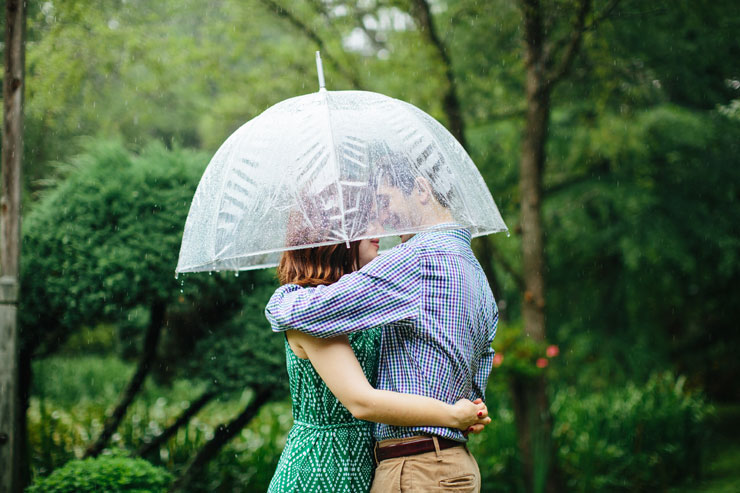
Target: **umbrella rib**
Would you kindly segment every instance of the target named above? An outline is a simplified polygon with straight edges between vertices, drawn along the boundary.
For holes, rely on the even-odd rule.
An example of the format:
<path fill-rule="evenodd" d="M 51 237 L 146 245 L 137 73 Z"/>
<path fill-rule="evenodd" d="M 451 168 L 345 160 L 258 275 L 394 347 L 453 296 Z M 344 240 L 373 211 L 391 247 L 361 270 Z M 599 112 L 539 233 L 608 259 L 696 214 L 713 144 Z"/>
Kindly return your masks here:
<path fill-rule="evenodd" d="M 337 174 L 336 178 L 337 182 L 338 198 L 341 215 L 342 232 L 344 236 L 348 249 L 349 247 L 349 241 L 347 235 L 347 231 L 345 223 L 344 202 L 341 184 L 341 171 L 337 157 L 333 131 L 331 123 L 331 115 L 328 101 L 329 97 L 328 91 L 323 91 L 324 101 L 326 112 L 326 118 L 330 142 L 330 148 L 329 152 L 333 156 Z"/>

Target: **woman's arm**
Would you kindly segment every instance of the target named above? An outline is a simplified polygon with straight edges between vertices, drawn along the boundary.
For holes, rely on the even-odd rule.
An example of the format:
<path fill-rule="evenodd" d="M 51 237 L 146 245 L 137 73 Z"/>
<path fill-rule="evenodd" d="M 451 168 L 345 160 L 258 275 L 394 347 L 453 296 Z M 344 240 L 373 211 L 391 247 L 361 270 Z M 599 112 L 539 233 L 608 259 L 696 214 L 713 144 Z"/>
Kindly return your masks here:
<path fill-rule="evenodd" d="M 437 426 L 455 428 L 467 431 L 479 432 L 485 424 L 490 422 L 485 404 L 476 404 L 466 399 L 458 401 L 454 406 L 432 398 L 413 394 L 406 394 L 375 389 L 368 382 L 346 336 L 339 336 L 327 339 L 320 339 L 295 331 L 288 331 L 288 338 L 292 347 L 298 347 L 307 355 L 315 369 L 338 400 L 358 419 L 383 423 L 395 426 Z"/>

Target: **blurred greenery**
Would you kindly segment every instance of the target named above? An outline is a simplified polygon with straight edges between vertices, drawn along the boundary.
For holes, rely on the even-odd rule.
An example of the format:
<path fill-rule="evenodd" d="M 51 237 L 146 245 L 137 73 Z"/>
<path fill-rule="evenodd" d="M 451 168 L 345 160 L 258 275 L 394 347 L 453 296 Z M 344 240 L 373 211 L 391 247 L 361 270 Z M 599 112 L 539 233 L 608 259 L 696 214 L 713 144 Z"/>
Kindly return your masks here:
<path fill-rule="evenodd" d="M 712 409 L 701 396 L 687 391 L 684 386 L 685 380 L 666 373 L 652 375 L 643 385 L 631 384 L 623 388 L 609 389 L 602 393 L 584 392 L 576 387 L 558 386 L 553 393 L 552 405 L 555 438 L 567 491 L 652 491 L 699 474 L 712 437 L 706 425 Z M 521 491 L 524 487 L 518 460 L 514 420 L 505 385 L 493 382 L 489 387 L 489 413 L 494 420 L 479 436 L 471 440 L 470 449 L 477 458 L 482 475 L 483 491 Z M 494 369 L 493 376 L 500 374 Z"/>
<path fill-rule="evenodd" d="M 685 390 L 685 379 L 664 373 L 654 375 L 643 385 L 632 384 L 600 393 L 585 392 L 575 387 L 557 387 L 552 406 L 555 419 L 555 434 L 569 490 L 579 491 L 610 490 L 648 490 L 698 475 L 714 437 L 707 424 L 713 410 L 701 395 Z M 37 387 L 29 413 L 35 466 L 40 472 L 48 471 L 81 453 L 91 431 L 99 428 L 107 406 L 132 369 L 116 359 L 93 356 L 85 358 L 54 357 L 36 363 Z M 261 491 L 267 488 L 292 421 L 288 401 L 268 405 L 240 435 L 216 457 L 192 491 L 226 490 Z M 515 426 L 505 380 L 500 368 L 494 370 L 487 392 L 492 423 L 482 434 L 471 439 L 471 450 L 477 457 L 487 491 L 520 491 L 523 487 L 517 453 Z M 112 441 L 113 450 L 133 450 L 157 433 L 188 403 L 187 398 L 195 391 L 188 380 L 178 380 L 170 389 L 148 384 Z M 153 462 L 177 471 L 213 433 L 216 425 L 238 410 L 250 396 L 245 393 L 208 405 L 163 448 Z M 561 363 L 556 355 L 547 371 L 557 371 Z"/>
<path fill-rule="evenodd" d="M 42 476 L 80 456 L 88 442 L 101 428 L 105 415 L 134 368 L 115 357 L 88 356 L 66 357 L 59 356 L 37 361 L 34 365 L 36 379 L 29 412 L 29 436 L 33 453 L 31 458 L 34 469 Z M 292 421 L 289 400 L 267 404 L 257 416 L 212 462 L 194 491 L 210 491 L 214 488 L 230 489 L 237 486 L 245 491 L 264 491 L 271 478 Z M 204 390 L 206 384 L 198 384 L 189 379 L 177 379 L 165 388 L 149 381 L 132 406 L 126 418 L 112 439 L 111 450 L 131 453 L 160 433 L 189 405 L 193 396 Z M 177 473 L 206 441 L 212 438 L 217 426 L 235 413 L 251 399 L 251 391 L 243 391 L 211 402 L 173 436 L 150 460 Z M 275 377 L 285 379 L 281 373 Z"/>
<path fill-rule="evenodd" d="M 98 434 L 133 372 L 154 302 L 166 306 L 164 329 L 151 374 L 110 443 L 111 449 L 133 453 L 168 427 L 202 394 L 211 399 L 147 459 L 177 475 L 220 427 L 247 405 L 257 388 L 268 386 L 287 396 L 281 338 L 272 336 L 263 317 L 264 302 L 276 285 L 273 271 L 174 277 L 173 272 L 189 201 L 211 155 L 232 131 L 277 101 L 316 90 L 313 51 L 321 48 L 329 89 L 368 89 L 409 101 L 447 124 L 442 97 L 449 83 L 441 57 L 415 22 L 411 0 L 196 1 L 192 0 L 51 0 L 29 3 L 25 126 L 21 338 L 33 361 L 28 423 L 31 468 L 37 480 L 78 457 Z M 657 490 L 701 484 L 705 475 L 732 475 L 738 448 L 708 446 L 736 416 L 712 413 L 740 403 L 739 364 L 740 276 L 740 6 L 733 0 L 623 0 L 584 34 L 582 48 L 569 74 L 553 93 L 543 197 L 547 268 L 547 344 L 535 344 L 521 334 L 518 164 L 524 105 L 523 27 L 517 1 L 433 0 L 432 13 L 457 86 L 469 149 L 513 234 L 492 237 L 492 263 L 502 320 L 494 346 L 498 357 L 487 394 L 494 423 L 472 443 L 488 491 L 524 491 L 508 382 L 511 375 L 546 375 L 549 381 L 560 472 L 569 490 Z M 193 491 L 249 491 L 265 489 L 291 422 L 288 402 L 270 402 L 207 464 Z M 571 27 L 576 1 L 543 1 L 548 32 L 557 39 Z M 593 8 L 601 13 L 609 2 L 596 0 Z"/>

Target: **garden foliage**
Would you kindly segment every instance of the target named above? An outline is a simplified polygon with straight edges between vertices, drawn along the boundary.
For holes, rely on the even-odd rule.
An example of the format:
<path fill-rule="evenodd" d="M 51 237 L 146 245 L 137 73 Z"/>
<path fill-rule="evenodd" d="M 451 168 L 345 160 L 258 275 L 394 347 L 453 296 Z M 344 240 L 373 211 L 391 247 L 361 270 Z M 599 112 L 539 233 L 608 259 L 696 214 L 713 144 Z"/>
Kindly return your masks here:
<path fill-rule="evenodd" d="M 102 456 L 83 460 L 74 460 L 69 462 L 64 466 L 54 471 L 51 475 L 38 481 L 27 489 L 27 493 L 95 493 L 99 492 L 114 493 L 164 493 L 172 478 L 171 474 L 164 469 L 154 466 L 142 459 L 135 459 L 118 456 Z"/>
<path fill-rule="evenodd" d="M 233 130 L 279 100 L 316 90 L 312 51 L 321 47 L 330 89 L 368 89 L 409 101 L 446 124 L 446 91 L 455 82 L 469 149 L 513 234 L 491 236 L 491 251 L 475 248 L 497 294 L 501 319 L 487 404 L 495 421 L 470 444 L 480 464 L 486 491 L 523 491 L 508 377 L 547 374 L 562 481 L 574 491 L 661 489 L 699 471 L 706 447 L 708 406 L 701 396 L 730 401 L 740 399 L 738 345 L 740 253 L 740 91 L 736 63 L 740 49 L 740 15 L 736 0 L 624 1 L 588 29 L 570 72 L 552 95 L 542 200 L 545 237 L 547 343 L 537 344 L 523 337 L 520 312 L 522 302 L 519 173 L 525 80 L 520 2 L 463 0 L 430 2 L 443 57 L 413 20 L 412 7 L 420 2 L 374 0 L 365 2 L 140 0 L 92 2 L 30 2 L 27 51 L 25 176 L 20 314 L 22 348 L 32 392 L 28 411 L 29 451 L 34 476 L 41 477 L 79 456 L 95 437 L 130 374 L 154 302 L 167 306 L 164 327 L 151 375 L 108 445 L 132 452 L 159 434 L 200 395 L 213 390 L 214 399 L 148 459 L 177 475 L 218 426 L 240 412 L 258 385 L 286 389 L 281 337 L 272 335 L 263 317 L 264 302 L 276 284 L 273 272 L 173 276 L 189 201 L 210 156 Z M 193 488 L 198 491 L 264 491 L 291 420 L 287 404 L 271 403 L 214 458 Z M 544 8 L 546 24 L 556 39 L 573 27 L 576 2 L 556 0 Z M 594 1 L 597 12 L 613 2 Z"/>
<path fill-rule="evenodd" d="M 567 491 L 654 491 L 700 474 L 706 459 L 706 451 L 712 441 L 706 425 L 713 409 L 702 396 L 685 388 L 686 378 L 658 372 L 645 381 L 592 393 L 573 387 L 561 387 L 553 393 L 551 410 L 554 418 L 554 432 L 560 468 Z M 489 412 L 494 420 L 480 436 L 472 438 L 470 447 L 479 462 L 485 491 L 517 492 L 523 489 L 517 450 L 514 418 L 504 386 L 492 385 L 489 389 Z"/>

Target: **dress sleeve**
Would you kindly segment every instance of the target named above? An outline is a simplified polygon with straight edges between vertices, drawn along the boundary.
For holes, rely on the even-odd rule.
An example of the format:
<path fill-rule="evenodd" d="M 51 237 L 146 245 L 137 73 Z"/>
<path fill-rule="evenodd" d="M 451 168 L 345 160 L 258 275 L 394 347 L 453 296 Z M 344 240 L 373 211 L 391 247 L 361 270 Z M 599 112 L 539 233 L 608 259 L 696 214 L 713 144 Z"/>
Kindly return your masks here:
<path fill-rule="evenodd" d="M 297 330 L 316 337 L 330 337 L 362 330 L 402 320 L 418 318 L 421 302 L 420 266 L 418 255 L 411 245 L 402 244 L 375 259 L 358 271 L 346 275 L 332 285 L 311 288 L 285 287 L 277 290 L 268 303 L 265 311 L 274 331 Z"/>

